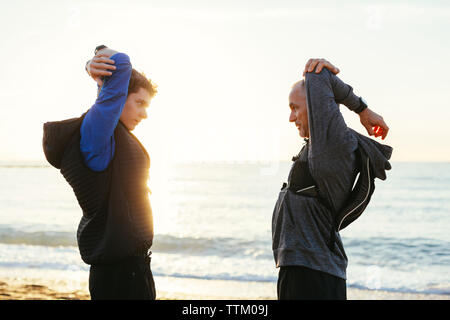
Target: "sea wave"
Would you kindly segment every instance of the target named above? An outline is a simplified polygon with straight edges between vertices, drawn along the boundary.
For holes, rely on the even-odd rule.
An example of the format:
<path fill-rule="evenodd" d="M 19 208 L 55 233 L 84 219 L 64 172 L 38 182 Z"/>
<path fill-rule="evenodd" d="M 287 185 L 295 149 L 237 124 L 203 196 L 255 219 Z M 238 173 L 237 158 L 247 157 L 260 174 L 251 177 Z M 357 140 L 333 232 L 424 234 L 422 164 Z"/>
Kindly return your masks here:
<path fill-rule="evenodd" d="M 156 252 L 171 253 L 178 253 L 192 255 L 201 255 L 203 256 L 212 255 L 224 257 L 239 256 L 250 257 L 254 259 L 272 259 L 272 254 L 271 247 L 264 241 L 253 241 L 240 239 L 221 237 L 214 238 L 188 237 L 160 234 L 156 234 L 153 241 L 152 251 Z M 30 245 L 35 245 L 51 247 L 77 247 L 76 232 L 60 231 L 24 231 L 9 227 L 0 227 L 0 243 L 7 244 Z"/>
<path fill-rule="evenodd" d="M 403 238 L 373 237 L 364 239 L 343 237 L 344 246 L 351 263 L 362 265 L 381 264 L 401 270 L 409 270 L 417 265 L 424 266 L 450 266 L 450 242 L 440 240 L 424 238 Z M 226 237 L 198 237 L 163 234 L 156 234 L 153 242 L 152 251 L 156 252 L 200 256 L 239 257 L 256 259 L 269 260 L 273 259 L 270 239 L 246 239 Z M 25 231 L 7 226 L 0 226 L 0 243 L 7 244 L 13 244 L 34 245 L 52 247 L 77 247 L 76 231 Z"/>
<path fill-rule="evenodd" d="M 450 300 L 450 286 L 448 283 L 428 286 L 427 288 L 417 289 L 412 289 L 407 286 L 397 287 L 393 287 L 387 286 L 374 289 L 373 287 L 356 284 L 351 283 L 347 282 L 347 287 L 352 288 L 364 290 L 379 291 L 383 291 L 397 293 L 403 293 L 426 294 L 432 294 L 448 296 Z"/>
<path fill-rule="evenodd" d="M 366 239 L 354 238 L 343 238 L 344 246 L 348 256 L 351 257 L 351 263 L 356 263 L 360 265 L 367 265 L 380 264 L 402 270 L 410 270 L 422 266 L 439 266 L 448 267 L 450 264 L 450 242 L 446 241 L 419 237 L 414 238 L 371 237 Z"/>
<path fill-rule="evenodd" d="M 4 227 L 0 226 L 0 243 L 9 244 L 15 244 L 36 245 L 52 247 L 63 246 L 77 246 L 76 234 L 75 232 L 53 231 L 24 231 L 9 227 Z"/>

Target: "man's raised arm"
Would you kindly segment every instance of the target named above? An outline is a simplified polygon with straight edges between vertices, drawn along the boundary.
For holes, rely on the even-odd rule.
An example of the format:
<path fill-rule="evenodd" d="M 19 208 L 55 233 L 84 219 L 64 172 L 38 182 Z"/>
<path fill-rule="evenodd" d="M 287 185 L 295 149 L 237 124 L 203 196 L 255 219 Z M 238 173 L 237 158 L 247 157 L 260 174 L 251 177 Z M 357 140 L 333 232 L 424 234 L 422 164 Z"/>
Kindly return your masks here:
<path fill-rule="evenodd" d="M 107 48 L 97 51 L 96 58 L 103 58 L 101 62 L 97 59 L 96 64 L 90 63 L 86 69 L 91 76 L 95 79 L 101 75 L 99 71 L 112 73 L 103 78 L 99 93 L 94 105 L 91 107 L 86 115 L 81 127 L 81 135 L 80 148 L 87 166 L 95 171 L 101 171 L 107 168 L 113 156 L 115 145 L 113 134 L 118 122 L 127 98 L 129 82 L 132 70 L 132 66 L 128 55 Z M 108 63 L 105 59 L 113 60 L 115 69 L 106 70 L 104 64 Z"/>
<path fill-rule="evenodd" d="M 343 82 L 343 81 L 333 74 L 331 74 L 331 78 L 333 90 L 335 94 L 335 99 L 337 103 L 343 104 L 356 113 L 360 116 L 361 123 L 366 129 L 369 135 L 374 135 L 375 137 L 382 136 L 383 141 L 387 135 L 389 128 L 382 117 L 371 110 L 368 107 L 361 97 L 356 96 L 353 92 L 353 88 Z"/>
<path fill-rule="evenodd" d="M 359 115 L 361 124 L 365 127 L 369 135 L 377 137 L 381 136 L 384 141 L 388 133 L 389 129 L 382 116 L 379 115 L 370 109 L 358 96 L 354 95 L 352 87 L 342 82 L 336 75 L 341 71 L 328 61 L 324 59 L 309 59 L 304 68 L 303 75 L 304 76 L 309 72 L 320 73 L 324 67 L 331 72 L 332 87 L 336 102 L 346 105 L 351 110 Z"/>

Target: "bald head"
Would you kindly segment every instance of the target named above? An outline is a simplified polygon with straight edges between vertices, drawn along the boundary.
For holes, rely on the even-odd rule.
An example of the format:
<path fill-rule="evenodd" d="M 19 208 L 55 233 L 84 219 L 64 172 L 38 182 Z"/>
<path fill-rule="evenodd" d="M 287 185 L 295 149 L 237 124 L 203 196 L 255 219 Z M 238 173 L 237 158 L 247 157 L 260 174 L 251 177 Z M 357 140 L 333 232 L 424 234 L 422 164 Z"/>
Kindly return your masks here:
<path fill-rule="evenodd" d="M 302 80 L 301 80 L 297 82 L 292 85 L 292 92 L 294 92 L 299 95 L 304 96 L 306 95 L 305 82 L 303 78 Z"/>

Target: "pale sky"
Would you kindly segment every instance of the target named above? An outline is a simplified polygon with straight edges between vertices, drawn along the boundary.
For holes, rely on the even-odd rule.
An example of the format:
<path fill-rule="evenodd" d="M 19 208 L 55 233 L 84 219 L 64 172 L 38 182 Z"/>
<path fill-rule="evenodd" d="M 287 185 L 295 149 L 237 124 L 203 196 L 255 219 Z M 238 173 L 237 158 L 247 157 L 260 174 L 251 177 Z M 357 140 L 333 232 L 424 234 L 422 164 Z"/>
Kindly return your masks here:
<path fill-rule="evenodd" d="M 308 1 L 179 1 L 13 1 L 0 3 L 0 30 L 2 42 L 0 84 L 0 161 L 44 160 L 42 149 L 42 124 L 47 121 L 58 120 L 79 116 L 95 102 L 96 85 L 84 71 L 84 63 L 92 57 L 95 46 L 104 44 L 129 55 L 134 68 L 143 71 L 157 83 L 159 92 L 152 102 L 148 113 L 149 117 L 134 132 L 146 147 L 154 161 L 259 161 L 288 160 L 299 151 L 302 142 L 294 125 L 289 122 L 288 94 L 292 84 L 301 78 L 304 65 L 309 58 L 325 58 L 341 69 L 339 77 L 354 88 L 354 92 L 366 99 L 371 109 L 383 116 L 391 129 L 388 138 L 382 142 L 394 147 L 393 161 L 450 161 L 450 135 L 447 122 L 450 118 L 450 64 L 448 60 L 450 53 L 450 5 L 444 1 L 396 1 L 394 5 L 389 1 L 325 1 L 320 3 Z M 341 107 L 348 125 L 364 134 L 358 116 Z"/>

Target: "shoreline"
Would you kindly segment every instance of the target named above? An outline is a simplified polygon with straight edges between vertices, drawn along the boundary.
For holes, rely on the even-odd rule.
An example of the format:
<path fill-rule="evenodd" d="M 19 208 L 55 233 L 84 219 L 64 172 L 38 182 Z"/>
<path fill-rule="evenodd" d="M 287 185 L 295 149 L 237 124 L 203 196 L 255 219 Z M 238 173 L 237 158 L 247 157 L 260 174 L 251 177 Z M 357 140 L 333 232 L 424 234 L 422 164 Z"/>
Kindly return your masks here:
<path fill-rule="evenodd" d="M 276 283 L 269 283 L 221 280 L 209 280 L 186 278 L 164 277 L 155 276 L 157 295 L 157 300 L 276 300 Z M 90 300 L 88 289 L 87 280 L 74 283 L 73 281 L 64 283 L 61 279 L 52 281 L 42 278 L 20 278 L 0 277 L 0 300 Z M 435 294 L 391 292 L 379 290 L 371 290 L 351 288 L 347 288 L 347 300 L 450 300 L 450 295 L 444 294 Z"/>

